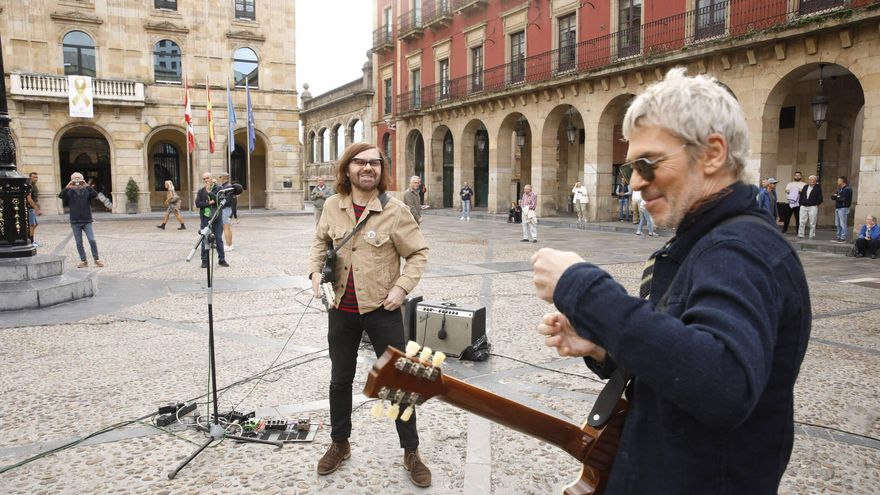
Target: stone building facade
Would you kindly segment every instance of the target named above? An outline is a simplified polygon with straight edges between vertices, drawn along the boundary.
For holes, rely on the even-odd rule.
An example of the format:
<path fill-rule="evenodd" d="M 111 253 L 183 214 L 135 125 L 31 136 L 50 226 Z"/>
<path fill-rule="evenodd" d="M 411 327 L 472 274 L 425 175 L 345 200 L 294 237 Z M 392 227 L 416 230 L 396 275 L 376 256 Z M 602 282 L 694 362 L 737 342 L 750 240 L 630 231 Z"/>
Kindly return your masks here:
<path fill-rule="evenodd" d="M 304 142 L 304 158 L 303 189 L 306 201 L 311 190 L 317 183 L 319 177 L 323 177 L 329 187 L 333 188 L 335 181 L 335 161 L 349 144 L 361 141 L 372 142 L 372 104 L 374 95 L 371 56 L 368 52 L 368 59 L 362 69 L 362 77 L 315 97 L 311 96 L 306 82 L 302 96 L 302 108 L 300 112 Z"/>
<path fill-rule="evenodd" d="M 854 189 L 854 211 L 849 222 L 862 223 L 866 215 L 880 213 L 880 0 L 685 0 L 678 2 L 605 0 L 586 2 L 578 0 L 374 0 L 375 137 L 399 164 L 396 180 L 412 175 L 424 176 L 429 192 L 428 202 L 435 207 L 459 207 L 456 192 L 466 180 L 476 188 L 476 206 L 495 212 L 505 211 L 527 182 L 537 191 L 541 216 L 567 212 L 572 185 L 580 179 L 590 191 L 589 219 L 602 221 L 615 218 L 617 202 L 613 191 L 628 149 L 619 132 L 629 100 L 676 65 L 716 77 L 743 104 L 749 126 L 752 155 L 746 171 L 747 180 L 756 184 L 761 177 L 778 176 L 784 186 L 794 171 L 819 175 L 825 198 L 819 222 L 832 225 L 834 204 L 829 198 L 840 175 L 848 176 Z M 819 93 L 828 98 L 827 115 L 817 128 L 810 105 Z"/>
<path fill-rule="evenodd" d="M 24 8 L 3 7 L 0 19 L 13 136 L 16 144 L 19 172 L 40 172 L 40 202 L 45 213 L 63 212 L 63 204 L 55 197 L 75 170 L 96 181 L 96 187 L 112 199 L 112 212 L 125 212 L 125 187 L 131 177 L 139 186 L 138 212 L 162 208 L 164 180 L 171 179 L 181 193 L 199 189 L 201 172 L 231 170 L 234 180 L 248 189 L 239 199 L 240 208 L 299 209 L 303 208 L 295 62 L 295 0 L 274 1 L 240 0 L 185 2 L 170 0 L 119 3 L 106 0 L 36 0 Z M 68 104 L 68 75 L 92 76 L 94 118 L 70 117 Z M 184 115 L 184 80 L 188 81 L 196 146 L 188 165 Z M 228 80 L 237 119 L 231 160 L 227 159 L 228 138 L 226 85 Z M 245 84 L 250 86 L 256 142 L 248 164 Z M 215 153 L 208 151 L 206 80 L 210 81 L 215 131 Z"/>

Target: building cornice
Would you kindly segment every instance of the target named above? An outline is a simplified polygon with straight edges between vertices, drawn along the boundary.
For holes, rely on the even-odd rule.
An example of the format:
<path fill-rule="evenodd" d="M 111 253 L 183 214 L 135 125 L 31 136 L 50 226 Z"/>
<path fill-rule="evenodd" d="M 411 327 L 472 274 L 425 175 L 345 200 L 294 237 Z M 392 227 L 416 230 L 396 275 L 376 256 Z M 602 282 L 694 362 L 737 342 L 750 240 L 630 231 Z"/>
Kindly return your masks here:
<path fill-rule="evenodd" d="M 144 24 L 144 30 L 151 32 L 166 32 L 182 34 L 187 34 L 190 30 L 184 26 L 179 26 L 169 21 L 162 21 L 158 22 L 148 22 Z"/>
<path fill-rule="evenodd" d="M 84 23 L 96 25 L 101 25 L 104 21 L 100 17 L 93 15 L 83 13 L 78 11 L 73 10 L 66 12 L 54 12 L 49 15 L 55 21 L 63 22 Z"/>
<path fill-rule="evenodd" d="M 231 30 L 226 33 L 227 38 L 248 41 L 258 42 L 262 43 L 266 40 L 265 36 L 246 29 L 235 31 Z"/>

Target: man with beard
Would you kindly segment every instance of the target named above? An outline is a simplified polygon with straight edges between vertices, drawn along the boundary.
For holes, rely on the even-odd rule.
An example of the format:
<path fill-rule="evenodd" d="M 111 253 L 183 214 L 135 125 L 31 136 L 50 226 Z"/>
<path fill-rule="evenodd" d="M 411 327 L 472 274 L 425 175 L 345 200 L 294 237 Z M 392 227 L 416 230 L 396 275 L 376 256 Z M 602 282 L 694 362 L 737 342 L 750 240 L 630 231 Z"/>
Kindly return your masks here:
<path fill-rule="evenodd" d="M 367 331 L 377 357 L 390 345 L 403 351 L 405 344 L 403 322 L 400 306 L 419 281 L 426 265 L 428 248 L 420 229 L 406 204 L 385 194 L 390 179 L 387 160 L 374 145 L 366 143 L 354 143 L 347 148 L 338 162 L 336 174 L 337 193 L 326 200 L 323 213 L 317 225 L 309 262 L 309 273 L 315 295 L 319 297 L 323 265 L 327 255 L 328 241 L 337 249 L 333 285 L 335 297 L 328 312 L 328 340 L 331 363 L 331 381 L 329 391 L 332 443 L 318 463 L 317 470 L 320 475 L 332 474 L 351 454 L 349 439 L 351 433 L 352 389 L 362 332 Z M 414 412 L 407 422 L 397 418 L 396 424 L 400 445 L 404 450 L 403 464 L 415 486 L 426 487 L 431 484 L 431 471 L 421 460 L 418 451 L 419 439 L 416 427 L 416 417 Z M 406 261 L 401 274 L 401 257 Z"/>
<path fill-rule="evenodd" d="M 642 193 L 644 205 L 658 224 L 676 228 L 674 238 L 650 257 L 643 274 L 639 297 L 632 296 L 603 269 L 584 261 L 578 254 L 543 248 L 532 257 L 538 297 L 554 304 L 560 312 L 546 315 L 537 330 L 562 356 L 583 356 L 591 370 L 610 380 L 607 392 L 616 400 L 625 389 L 630 404 L 605 494 L 731 493 L 776 494 L 793 446 L 794 384 L 810 338 L 811 310 L 806 278 L 797 255 L 755 200 L 756 188 L 740 181 L 749 152 L 748 129 L 741 107 L 726 88 L 707 76 L 686 77 L 684 68 L 676 68 L 633 100 L 623 120 L 623 137 L 629 141 L 627 157 L 632 168 L 631 186 Z M 609 411 L 601 403 L 588 417 L 605 417 Z"/>

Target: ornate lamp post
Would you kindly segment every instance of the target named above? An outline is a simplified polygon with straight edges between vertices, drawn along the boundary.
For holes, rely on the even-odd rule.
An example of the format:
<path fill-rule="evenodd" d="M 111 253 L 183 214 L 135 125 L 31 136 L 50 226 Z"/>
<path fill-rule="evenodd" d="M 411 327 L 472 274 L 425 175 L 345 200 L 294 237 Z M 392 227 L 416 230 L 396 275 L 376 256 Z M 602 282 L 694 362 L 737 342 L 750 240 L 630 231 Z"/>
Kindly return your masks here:
<path fill-rule="evenodd" d="M 36 248 L 32 245 L 29 235 L 29 225 L 26 199 L 31 187 L 27 181 L 27 177 L 20 175 L 16 169 L 15 160 L 15 146 L 11 136 L 10 121 L 7 105 L 2 46 L 2 41 L 0 41 L 0 258 L 9 258 L 30 257 L 36 255 Z"/>
<path fill-rule="evenodd" d="M 819 130 L 826 121 L 829 99 L 824 93 L 823 80 L 823 70 L 824 64 L 819 64 L 820 73 L 818 83 L 818 92 L 812 99 L 811 104 L 812 116 L 817 128 L 818 151 L 817 166 L 817 171 L 816 175 L 818 179 L 821 179 L 824 149 L 824 144 L 827 132 L 821 134 Z"/>
<path fill-rule="evenodd" d="M 566 128 L 566 134 L 569 144 L 574 144 L 577 138 L 577 133 L 578 129 L 574 124 L 572 120 L 572 116 L 574 111 L 574 107 L 570 106 L 567 112 L 568 122 Z"/>

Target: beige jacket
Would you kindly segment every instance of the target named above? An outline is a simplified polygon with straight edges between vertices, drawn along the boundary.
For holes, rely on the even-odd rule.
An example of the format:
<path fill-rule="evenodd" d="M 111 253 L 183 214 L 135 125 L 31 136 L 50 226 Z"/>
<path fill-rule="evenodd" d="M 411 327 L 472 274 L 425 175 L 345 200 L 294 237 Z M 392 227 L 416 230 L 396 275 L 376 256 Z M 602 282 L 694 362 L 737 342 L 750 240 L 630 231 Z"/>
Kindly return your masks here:
<path fill-rule="evenodd" d="M 338 251 L 335 272 L 338 278 L 333 283 L 336 306 L 343 296 L 350 269 L 354 267 L 354 282 L 360 313 L 364 314 L 381 307 L 391 288 L 397 285 L 409 294 L 418 283 L 426 266 L 428 247 L 418 225 L 405 204 L 394 198 L 390 198 L 383 209 L 378 197 L 374 196 L 367 205 L 360 219 L 362 223 L 369 212 L 373 211 L 366 220 L 366 224 Z M 314 273 L 320 274 L 326 255 L 327 241 L 333 240 L 335 246 L 351 232 L 356 224 L 350 195 L 336 194 L 326 200 L 322 216 L 317 226 L 309 259 L 309 278 Z M 402 275 L 400 257 L 406 259 Z"/>

